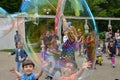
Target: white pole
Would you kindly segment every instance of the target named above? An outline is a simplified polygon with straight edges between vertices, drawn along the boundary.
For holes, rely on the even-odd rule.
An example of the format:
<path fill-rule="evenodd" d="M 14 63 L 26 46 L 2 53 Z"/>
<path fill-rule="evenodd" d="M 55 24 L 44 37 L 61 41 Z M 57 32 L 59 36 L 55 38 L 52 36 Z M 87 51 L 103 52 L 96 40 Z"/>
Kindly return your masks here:
<path fill-rule="evenodd" d="M 62 22 L 61 18 L 59 17 L 58 28 L 58 34 L 60 42 L 61 43 L 62 38 L 61 33 L 62 28 L 61 30 L 62 27 Z M 61 15 L 61 13 L 65 12 L 64 11 L 64 7 L 65 7 L 66 0 L 62 0 L 61 8 L 60 11 L 59 16 Z"/>

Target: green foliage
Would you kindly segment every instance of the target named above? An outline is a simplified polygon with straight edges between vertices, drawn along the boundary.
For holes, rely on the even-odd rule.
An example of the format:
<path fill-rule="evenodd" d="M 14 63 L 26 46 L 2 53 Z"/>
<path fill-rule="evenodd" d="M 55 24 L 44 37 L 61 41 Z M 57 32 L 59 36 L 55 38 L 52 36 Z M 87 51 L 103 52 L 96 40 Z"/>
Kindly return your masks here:
<path fill-rule="evenodd" d="M 120 0 L 87 0 L 88 3 L 91 10 L 93 12 L 94 16 L 98 16 L 98 17 L 114 17 L 115 16 L 115 17 L 120 17 L 120 16 L 117 16 L 117 15 L 120 15 Z M 116 14 L 118 14 L 116 15 Z"/>
<path fill-rule="evenodd" d="M 105 37 L 105 32 L 100 32 L 99 34 L 99 38 L 104 41 Z"/>
<path fill-rule="evenodd" d="M 89 6 L 92 12 L 95 17 L 120 17 L 120 0 L 87 0 Z M 108 20 L 107 22 L 105 21 L 97 21 L 98 28 L 101 33 L 102 30 L 102 32 L 107 30 L 108 26 Z M 112 20 L 112 24 L 113 30 L 117 30 L 115 29 L 120 28 L 119 21 L 115 21 L 113 22 Z"/>
<path fill-rule="evenodd" d="M 107 14 L 106 10 L 103 10 L 99 12 L 98 16 L 101 16 L 106 17 Z"/>
<path fill-rule="evenodd" d="M 4 8 L 8 13 L 14 13 L 19 11 L 21 4 L 22 0 L 0 0 L 0 7 Z"/>
<path fill-rule="evenodd" d="M 95 17 L 120 17 L 120 0 L 86 0 L 92 12 Z M 21 4 L 22 4 L 22 0 L 0 0 L 0 7 L 4 8 L 8 13 L 12 13 L 19 12 Z M 50 15 L 55 15 L 56 13 L 56 9 L 54 9 L 50 4 L 45 1 L 47 0 L 43 1 L 47 4 L 41 5 L 39 7 L 38 13 L 42 15 L 43 14 L 45 14 L 43 10 L 44 9 L 46 8 L 47 10 L 48 8 L 51 9 Z M 70 8 L 71 2 L 70 4 L 69 0 L 67 0 L 65 7 L 64 14 L 69 16 L 70 15 L 74 16 L 75 15 L 74 10 L 71 6 Z M 99 22 L 101 21 L 97 22 L 99 29 L 100 32 L 103 31 L 103 27 L 105 31 L 106 29 L 107 31 L 107 28 L 108 22 Z M 113 24 L 112 22 L 112 25 L 114 29 L 114 30 L 120 27 L 119 22 L 120 21 L 116 22 L 116 20 Z M 57 8 L 57 1 L 59 0 L 48 0 L 52 3 L 51 4 L 55 6 L 55 8 Z M 83 15 L 85 14 L 81 12 L 82 16 Z M 40 33 L 35 33 L 38 34 Z M 30 35 L 32 35 L 31 33 Z"/>
<path fill-rule="evenodd" d="M 71 6 L 70 8 L 71 4 L 69 0 L 67 0 L 66 3 L 64 11 L 64 14 L 68 16 L 74 14 L 74 10 Z"/>
<path fill-rule="evenodd" d="M 3 49 L 1 50 L 0 51 L 1 52 L 11 52 L 15 49 Z"/>

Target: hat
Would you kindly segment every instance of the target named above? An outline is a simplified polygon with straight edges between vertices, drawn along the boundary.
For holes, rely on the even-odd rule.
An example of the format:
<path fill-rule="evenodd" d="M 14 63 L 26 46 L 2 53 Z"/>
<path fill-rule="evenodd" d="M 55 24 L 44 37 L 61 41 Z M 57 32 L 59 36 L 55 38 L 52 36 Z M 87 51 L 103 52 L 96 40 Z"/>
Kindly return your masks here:
<path fill-rule="evenodd" d="M 68 23 L 68 27 L 70 27 L 72 24 L 73 23 L 69 21 Z"/>

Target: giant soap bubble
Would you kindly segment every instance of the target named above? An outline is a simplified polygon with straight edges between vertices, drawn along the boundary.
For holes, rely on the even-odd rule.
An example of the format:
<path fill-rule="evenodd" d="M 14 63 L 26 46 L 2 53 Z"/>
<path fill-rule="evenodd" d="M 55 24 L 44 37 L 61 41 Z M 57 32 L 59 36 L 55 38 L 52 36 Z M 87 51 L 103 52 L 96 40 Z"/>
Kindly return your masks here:
<path fill-rule="evenodd" d="M 0 38 L 1 38 L 8 34 L 12 29 L 14 25 L 14 22 L 10 15 L 9 16 L 6 10 L 4 10 L 1 6 L 0 8 Z"/>
<path fill-rule="evenodd" d="M 49 63 L 48 66 L 45 67 L 44 72 L 49 75 L 55 78 L 59 76 L 64 75 L 65 71 L 64 69 L 67 62 L 72 62 L 77 64 L 77 68 L 81 68 L 83 63 L 84 59 L 91 62 L 92 63 L 90 68 L 84 71 L 82 75 L 78 77 L 78 80 L 87 79 L 92 73 L 94 67 L 95 59 L 96 40 L 97 32 L 97 28 L 95 23 L 94 18 L 85 0 L 25 0 L 29 2 L 25 5 L 30 4 L 28 7 L 27 5 L 25 9 L 22 5 L 21 9 L 22 11 L 28 13 L 28 17 L 30 12 L 30 14 L 33 14 L 33 18 L 37 18 L 38 25 L 33 24 L 33 22 L 32 21 L 26 22 L 25 30 L 26 36 L 26 50 L 27 50 L 30 57 L 36 64 L 36 65 L 40 66 L 41 65 L 40 62 L 41 58 L 45 60 L 45 61 Z M 70 29 L 66 31 L 67 30 L 63 29 L 64 23 L 61 18 L 61 13 L 64 13 L 64 15 L 67 21 L 68 21 L 68 25 Z M 55 36 L 51 38 L 45 38 L 45 34 L 46 35 L 52 36 L 50 32 L 50 31 L 53 32 L 53 30 L 58 34 L 59 38 L 59 41 Z M 67 34 L 67 36 L 64 40 L 65 34 Z M 37 1 L 37 3 L 33 2 L 36 1 Z M 26 3 L 22 4 L 24 5 Z M 34 15 L 38 14 L 37 15 L 37 16 Z M 42 44 L 44 43 L 45 45 Z M 64 36 L 63 34 L 64 32 Z"/>

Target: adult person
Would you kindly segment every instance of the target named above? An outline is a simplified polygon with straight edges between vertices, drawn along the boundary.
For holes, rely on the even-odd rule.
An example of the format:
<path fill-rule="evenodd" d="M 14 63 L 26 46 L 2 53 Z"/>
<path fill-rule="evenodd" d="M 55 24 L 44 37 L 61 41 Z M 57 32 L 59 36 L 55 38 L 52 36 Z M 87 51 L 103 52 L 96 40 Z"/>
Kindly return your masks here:
<path fill-rule="evenodd" d="M 117 39 L 120 35 L 120 30 L 118 28 L 117 31 L 115 33 L 115 38 L 117 41 Z"/>
<path fill-rule="evenodd" d="M 113 39 L 114 35 L 111 28 L 108 28 L 108 30 L 105 35 L 105 46 L 106 50 L 105 53 L 106 51 L 106 56 L 109 56 L 108 51 L 108 47 L 107 47 L 110 39 Z"/>
<path fill-rule="evenodd" d="M 21 41 L 21 36 L 18 31 L 19 30 L 16 30 L 16 34 L 14 36 L 14 40 L 16 48 L 17 48 L 17 43 Z"/>

